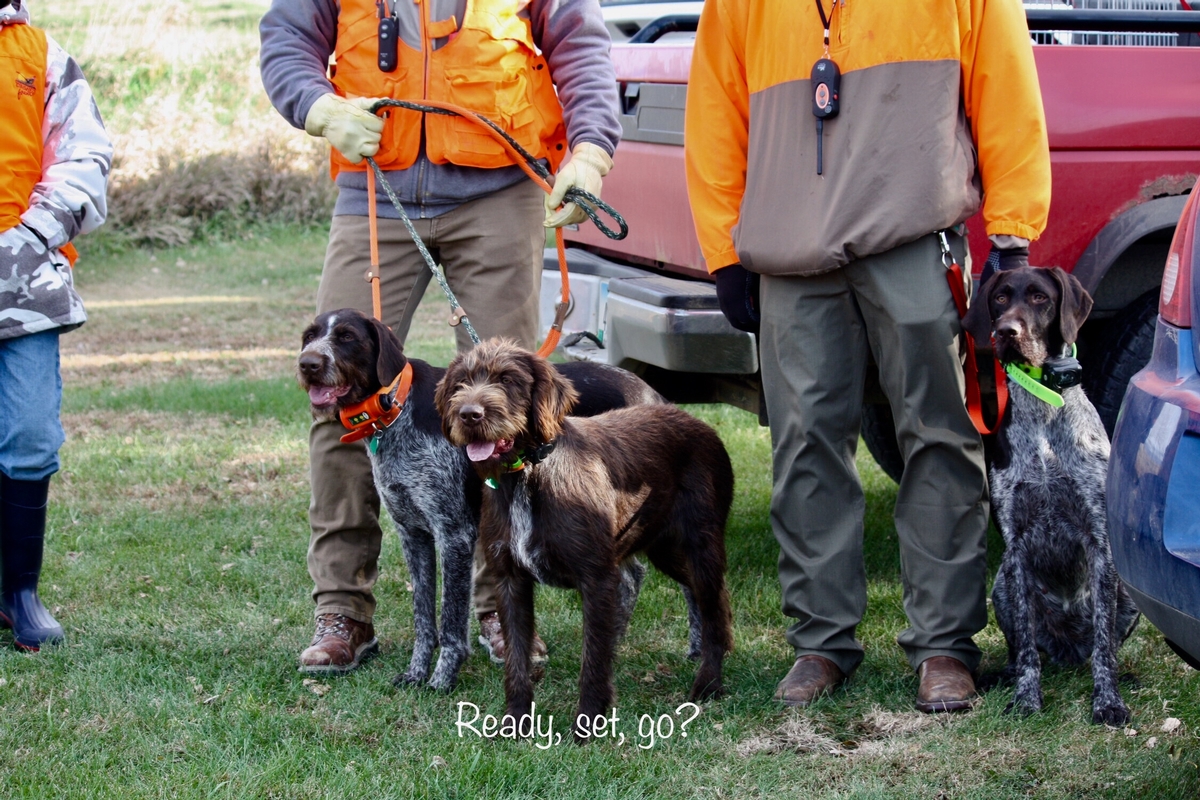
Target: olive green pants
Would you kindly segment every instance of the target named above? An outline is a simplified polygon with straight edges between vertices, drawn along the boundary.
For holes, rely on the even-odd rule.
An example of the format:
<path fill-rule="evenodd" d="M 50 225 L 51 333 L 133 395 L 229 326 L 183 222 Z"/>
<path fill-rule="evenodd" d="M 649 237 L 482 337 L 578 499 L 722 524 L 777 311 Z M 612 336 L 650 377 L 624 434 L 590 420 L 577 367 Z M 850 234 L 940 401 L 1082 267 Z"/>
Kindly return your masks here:
<path fill-rule="evenodd" d="M 863 546 L 864 497 L 855 462 L 868 353 L 873 354 L 896 423 L 897 441 L 906 465 L 893 512 L 900 549 L 904 607 L 910 626 L 897 638 L 914 669 L 929 656 L 951 655 L 975 670 L 981 654 L 971 638 L 986 625 L 985 587 L 988 498 L 982 444 L 965 409 L 958 336 L 961 330 L 935 236 L 929 236 L 816 277 L 762 277 L 760 342 L 763 383 L 773 444 L 772 529 L 780 545 L 779 568 L 784 614 L 794 620 L 786 634 L 797 655 L 825 655 L 849 675 L 862 660 L 862 648 L 854 636 L 867 604 Z M 965 256 L 961 238 L 950 237 L 960 260 Z"/>
<path fill-rule="evenodd" d="M 535 344 L 545 234 L 541 190 L 531 182 L 523 182 L 484 198 L 474 200 L 436 218 L 413 220 L 414 226 L 436 261 L 442 265 L 450 285 L 480 337 L 509 336 L 528 348 Z M 310 430 L 311 529 L 308 562 L 317 614 L 338 613 L 366 623 L 372 621 L 376 603 L 372 589 L 377 579 L 382 533 L 379 522 L 380 502 L 374 488 L 369 459 L 364 442 L 340 443 L 344 428 L 336 421 L 315 423 Z M 407 335 L 416 309 L 432 277 L 402 221 L 378 219 L 382 318 L 403 342 Z M 318 313 L 348 307 L 372 314 L 371 288 L 364 276 L 369 266 L 368 220 L 364 217 L 336 216 L 333 220 L 317 299 Z M 478 615 L 495 610 L 494 582 L 476 550 L 475 604 Z M 460 351 L 472 346 L 467 332 L 457 328 L 457 344 Z"/>

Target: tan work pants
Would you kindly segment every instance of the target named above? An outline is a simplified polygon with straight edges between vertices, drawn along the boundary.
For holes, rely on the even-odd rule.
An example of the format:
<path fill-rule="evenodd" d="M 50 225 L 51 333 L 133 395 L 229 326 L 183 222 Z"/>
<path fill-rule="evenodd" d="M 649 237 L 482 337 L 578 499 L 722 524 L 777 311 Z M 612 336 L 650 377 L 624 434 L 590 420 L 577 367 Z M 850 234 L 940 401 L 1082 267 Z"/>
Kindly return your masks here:
<path fill-rule="evenodd" d="M 544 243 L 542 191 L 531 182 L 522 182 L 487 197 L 475 200 L 433 219 L 413 220 L 415 229 L 446 274 L 449 283 L 480 337 L 509 336 L 530 349 L 535 344 Z M 376 603 L 372 590 L 377 577 L 382 535 L 379 520 L 380 501 L 374 489 L 368 454 L 363 441 L 347 444 L 339 442 L 344 430 L 339 421 L 315 423 L 310 430 L 311 500 L 309 512 L 311 531 L 308 562 L 317 614 L 339 613 L 365 623 L 372 621 Z M 363 277 L 369 266 L 369 225 L 366 217 L 336 216 L 333 221 L 317 299 L 318 313 L 348 307 L 372 314 L 371 286 Z M 378 219 L 382 317 L 402 341 L 406 338 L 414 313 L 432 276 L 400 220 Z M 475 603 L 478 615 L 495 609 L 494 582 L 489 573 L 478 574 L 484 560 L 476 552 Z M 467 332 L 457 328 L 457 343 L 460 351 L 472 346 Z"/>

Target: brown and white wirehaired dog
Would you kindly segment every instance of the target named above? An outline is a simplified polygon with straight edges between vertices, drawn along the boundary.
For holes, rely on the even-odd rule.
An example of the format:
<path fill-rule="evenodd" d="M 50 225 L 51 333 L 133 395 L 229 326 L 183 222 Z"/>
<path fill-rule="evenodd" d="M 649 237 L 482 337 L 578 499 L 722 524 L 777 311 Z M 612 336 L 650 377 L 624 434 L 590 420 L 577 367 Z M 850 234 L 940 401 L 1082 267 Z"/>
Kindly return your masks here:
<path fill-rule="evenodd" d="M 566 418 L 577 398 L 576 390 L 545 360 L 505 340 L 492 339 L 455 358 L 436 389 L 435 400 L 448 440 L 463 448 L 485 483 L 479 534 L 498 581 L 499 612 L 509 648 L 505 663 L 506 713 L 518 721 L 532 710 L 530 647 L 534 632 L 534 582 L 575 589 L 582 595 L 584 643 L 575 736 L 613 705 L 612 669 L 615 646 L 624 631 L 636 596 L 627 591 L 631 572 L 640 569 L 633 554 L 644 551 L 654 566 L 681 584 L 688 602 L 700 662 L 689 697 L 696 701 L 720 693 L 723 656 L 732 649 L 731 618 L 725 579 L 724 529 L 733 495 L 733 472 L 728 455 L 716 431 L 685 412 L 668 404 L 630 407 L 587 418 Z"/>

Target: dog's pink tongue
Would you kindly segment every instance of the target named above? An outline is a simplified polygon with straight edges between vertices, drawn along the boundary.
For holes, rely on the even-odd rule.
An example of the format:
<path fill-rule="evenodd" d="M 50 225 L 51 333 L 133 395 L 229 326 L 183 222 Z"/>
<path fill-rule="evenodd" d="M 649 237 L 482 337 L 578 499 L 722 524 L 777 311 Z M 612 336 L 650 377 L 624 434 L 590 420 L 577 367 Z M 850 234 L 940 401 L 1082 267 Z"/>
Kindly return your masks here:
<path fill-rule="evenodd" d="M 320 406 L 328 405 L 332 403 L 339 397 L 345 394 L 349 387 L 343 388 L 328 386 L 314 386 L 309 388 L 310 401 L 313 405 Z"/>
<path fill-rule="evenodd" d="M 474 442 L 466 445 L 466 451 L 469 459 L 475 462 L 486 460 L 492 456 L 496 450 L 497 444 L 493 442 Z"/>

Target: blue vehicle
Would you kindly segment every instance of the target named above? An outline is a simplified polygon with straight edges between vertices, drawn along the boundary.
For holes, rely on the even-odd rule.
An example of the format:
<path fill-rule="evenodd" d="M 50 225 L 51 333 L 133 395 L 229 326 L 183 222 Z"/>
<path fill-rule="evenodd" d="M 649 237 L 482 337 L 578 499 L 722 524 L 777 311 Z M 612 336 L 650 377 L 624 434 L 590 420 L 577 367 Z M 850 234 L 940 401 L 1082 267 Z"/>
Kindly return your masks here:
<path fill-rule="evenodd" d="M 1200 284 L 1195 277 L 1200 264 L 1200 192 L 1192 191 L 1174 235 L 1165 267 L 1151 361 L 1130 380 L 1114 431 L 1107 487 L 1108 525 L 1114 564 L 1143 614 L 1163 632 L 1169 644 L 1190 665 L 1200 670 L 1200 372 L 1200 339 L 1194 335 L 1193 321 L 1200 318 Z"/>

